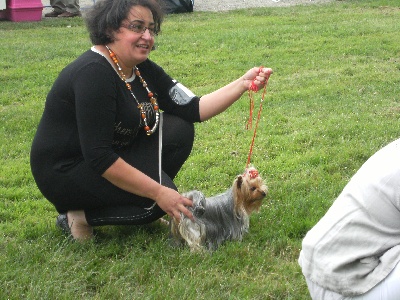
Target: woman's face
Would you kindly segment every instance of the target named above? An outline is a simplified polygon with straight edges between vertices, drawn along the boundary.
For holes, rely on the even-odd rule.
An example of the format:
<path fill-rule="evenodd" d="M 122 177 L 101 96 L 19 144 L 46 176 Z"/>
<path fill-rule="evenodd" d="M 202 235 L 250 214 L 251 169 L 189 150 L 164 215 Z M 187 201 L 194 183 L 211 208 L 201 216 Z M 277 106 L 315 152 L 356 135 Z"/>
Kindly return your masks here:
<path fill-rule="evenodd" d="M 120 63 L 126 67 L 131 68 L 147 59 L 154 44 L 154 28 L 155 26 L 152 13 L 149 9 L 142 6 L 133 6 L 131 9 L 126 20 L 123 21 L 119 30 L 114 33 L 115 41 L 110 44 L 110 48 L 117 54 Z"/>

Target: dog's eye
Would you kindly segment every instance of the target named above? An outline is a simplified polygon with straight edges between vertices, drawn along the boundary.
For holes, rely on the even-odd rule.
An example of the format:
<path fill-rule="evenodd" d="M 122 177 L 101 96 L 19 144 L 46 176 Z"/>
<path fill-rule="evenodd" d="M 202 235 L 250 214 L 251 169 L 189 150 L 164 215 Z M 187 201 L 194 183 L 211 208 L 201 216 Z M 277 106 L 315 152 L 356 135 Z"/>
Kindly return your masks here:
<path fill-rule="evenodd" d="M 256 189 L 256 187 L 251 187 L 250 189 L 251 191 L 255 191 Z"/>

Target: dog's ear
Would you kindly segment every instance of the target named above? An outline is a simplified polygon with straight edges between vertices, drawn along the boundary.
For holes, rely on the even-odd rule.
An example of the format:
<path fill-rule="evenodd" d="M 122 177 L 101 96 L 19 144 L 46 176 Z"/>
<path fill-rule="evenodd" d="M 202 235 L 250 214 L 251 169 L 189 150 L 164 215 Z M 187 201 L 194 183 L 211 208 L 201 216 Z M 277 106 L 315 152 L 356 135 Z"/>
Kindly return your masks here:
<path fill-rule="evenodd" d="M 240 190 L 243 182 L 243 179 L 241 175 L 240 174 L 237 178 L 236 182 L 238 190 L 239 188 Z"/>

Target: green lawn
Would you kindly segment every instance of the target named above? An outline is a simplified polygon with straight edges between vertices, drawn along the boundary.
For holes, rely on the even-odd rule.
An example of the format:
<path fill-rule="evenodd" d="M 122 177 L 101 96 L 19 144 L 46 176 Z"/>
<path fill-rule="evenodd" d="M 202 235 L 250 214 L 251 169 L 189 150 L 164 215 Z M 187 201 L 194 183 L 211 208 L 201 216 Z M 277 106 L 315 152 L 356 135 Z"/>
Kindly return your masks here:
<path fill-rule="evenodd" d="M 322 216 L 350 178 L 366 159 L 381 147 L 399 136 L 400 88 L 400 6 L 398 0 L 347 0 L 321 5 L 249 9 L 226 12 L 200 12 L 167 16 L 161 34 L 157 39 L 158 49 L 151 54 L 151 59 L 160 64 L 170 74 L 199 95 L 210 92 L 238 77 L 251 67 L 263 65 L 273 69 L 264 103 L 252 157 L 252 162 L 267 180 L 270 192 L 260 212 L 250 218 L 250 232 L 243 241 L 226 243 L 212 254 L 193 254 L 187 249 L 174 249 L 169 246 L 167 229 L 159 225 L 97 228 L 97 241 L 83 245 L 67 240 L 54 225 L 56 212 L 37 189 L 30 172 L 29 159 L 30 145 L 43 109 L 46 95 L 61 69 L 91 46 L 82 19 L 57 20 L 53 19 L 30 23 L 0 22 L 0 155 L 0 299 L 134 299 L 310 299 L 297 260 L 303 236 Z M 225 113 L 196 126 L 196 140 L 192 154 L 175 181 L 182 192 L 197 188 L 209 196 L 224 191 L 245 167 L 253 132 L 245 130 L 249 102 L 246 94 Z M 256 97 L 256 109 L 260 100 L 259 92 Z"/>

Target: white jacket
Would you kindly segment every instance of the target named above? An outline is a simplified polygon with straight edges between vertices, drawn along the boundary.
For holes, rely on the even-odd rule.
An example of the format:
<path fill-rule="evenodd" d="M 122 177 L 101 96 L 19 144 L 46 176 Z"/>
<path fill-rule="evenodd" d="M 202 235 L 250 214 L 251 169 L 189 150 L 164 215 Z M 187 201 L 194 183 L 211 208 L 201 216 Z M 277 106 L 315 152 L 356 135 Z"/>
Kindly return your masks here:
<path fill-rule="evenodd" d="M 372 288 L 387 276 L 400 260 L 400 138 L 375 153 L 359 170 L 353 177 L 336 200 L 323 218 L 308 232 L 303 241 L 299 261 L 304 276 L 319 285 L 325 288 L 345 296 L 353 296 L 363 294 Z"/>

